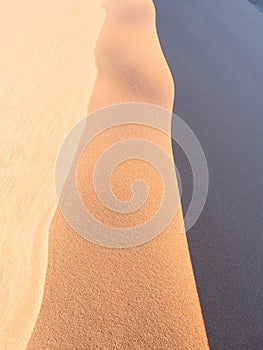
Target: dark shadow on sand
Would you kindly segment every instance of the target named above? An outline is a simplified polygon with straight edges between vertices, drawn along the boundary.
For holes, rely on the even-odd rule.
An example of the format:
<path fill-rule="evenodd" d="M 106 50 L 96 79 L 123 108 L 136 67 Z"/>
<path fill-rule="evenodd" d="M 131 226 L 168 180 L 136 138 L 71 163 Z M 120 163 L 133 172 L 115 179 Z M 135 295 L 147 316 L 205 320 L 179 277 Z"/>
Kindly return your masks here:
<path fill-rule="evenodd" d="M 263 258 L 263 117 L 263 16 L 255 7 L 245 0 L 238 1 L 234 0 L 155 0 L 157 15 L 157 28 L 162 47 L 176 83 L 176 96 L 175 113 L 185 120 L 195 133 L 202 145 L 207 158 L 210 176 L 210 185 L 207 202 L 203 212 L 197 223 L 188 233 L 188 240 L 206 327 L 210 345 L 212 350 L 250 350 L 263 349 L 263 280 L 262 276 Z M 175 147 L 176 160 L 183 182 L 183 205 L 186 210 L 191 194 L 192 179 L 189 165 L 181 152 Z"/>

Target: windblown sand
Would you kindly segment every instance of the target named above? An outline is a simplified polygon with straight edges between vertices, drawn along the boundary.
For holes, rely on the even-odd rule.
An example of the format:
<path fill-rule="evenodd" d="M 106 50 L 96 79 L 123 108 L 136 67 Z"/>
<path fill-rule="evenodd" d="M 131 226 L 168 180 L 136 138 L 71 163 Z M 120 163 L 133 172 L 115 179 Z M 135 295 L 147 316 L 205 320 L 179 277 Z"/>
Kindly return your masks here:
<path fill-rule="evenodd" d="M 0 4 L 0 34 L 2 47 L 0 59 L 1 78 L 0 93 L 1 122 L 0 171 L 0 218 L 0 259 L 1 263 L 0 274 L 0 350 L 15 350 L 24 349 L 32 332 L 39 310 L 43 292 L 47 261 L 47 251 L 48 229 L 57 204 L 54 189 L 54 168 L 56 158 L 61 142 L 76 122 L 87 114 L 87 105 L 96 76 L 96 71 L 93 51 L 96 40 L 106 15 L 99 2 L 90 1 L 78 2 L 71 0 L 56 2 L 49 0 L 42 2 L 27 0 L 21 2 L 11 1 Z"/>
<path fill-rule="evenodd" d="M 76 5 L 69 1 L 56 8 L 52 2 L 45 2 L 42 9 L 35 5 L 35 18 L 31 2 L 6 7 L 3 17 L 5 33 L 10 25 L 7 18 L 15 13 L 21 29 L 15 43 L 11 43 L 0 67 L 4 71 L 1 96 L 5 101 L 7 117 L 2 132 L 4 139 L 1 161 L 3 165 L 1 174 L 3 211 L 1 245 L 2 272 L 1 297 L 1 348 L 6 349 L 174 349 L 208 349 L 208 345 L 188 250 L 186 236 L 179 232 L 183 218 L 180 210 L 169 227 L 157 238 L 141 246 L 127 249 L 112 249 L 96 245 L 82 238 L 68 225 L 59 208 L 52 219 L 56 203 L 53 182 L 55 158 L 61 142 L 75 122 L 84 116 L 88 105 L 90 113 L 111 104 L 123 102 L 147 102 L 172 110 L 174 91 L 172 78 L 162 53 L 155 28 L 155 10 L 150 0 L 134 1 L 107 0 L 103 5 L 90 2 Z M 91 195 L 81 180 L 85 177 L 85 167 L 79 171 L 82 197 L 88 200 Z M 137 164 L 126 167 L 126 175 L 136 177 Z M 160 188 L 154 177 L 148 179 L 150 187 L 155 189 L 157 198 Z M 172 152 L 170 143 L 165 139 L 158 140 L 172 157 Z M 154 140 L 154 132 L 141 128 L 146 137 Z M 120 137 L 120 130 L 116 130 L 114 138 Z M 97 209 L 97 215 L 103 217 L 104 212 Z M 34 17 L 34 31 L 30 26 Z M 97 75 L 93 55 L 95 51 Z M 103 29 L 95 42 L 103 23 Z M 118 183 L 113 184 L 118 192 Z M 15 58 L 8 60 L 8 54 Z M 136 135 L 131 128 L 130 135 Z"/>

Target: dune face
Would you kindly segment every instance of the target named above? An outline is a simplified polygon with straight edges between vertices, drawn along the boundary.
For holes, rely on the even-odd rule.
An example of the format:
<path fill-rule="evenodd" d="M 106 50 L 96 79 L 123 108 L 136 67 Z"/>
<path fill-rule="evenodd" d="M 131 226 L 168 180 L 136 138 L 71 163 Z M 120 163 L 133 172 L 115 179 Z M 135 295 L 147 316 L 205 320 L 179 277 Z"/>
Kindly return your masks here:
<path fill-rule="evenodd" d="M 158 105 L 170 110 L 172 106 L 174 97 L 174 86 L 172 78 L 162 52 L 160 46 L 155 28 L 155 11 L 154 6 L 151 1 L 147 0 L 140 1 L 126 1 L 124 5 L 121 1 L 106 1 L 104 4 L 107 16 L 102 30 L 98 39 L 95 51 L 97 70 L 97 77 L 91 100 L 89 104 L 89 112 L 96 110 L 108 105 L 124 102 L 146 102 Z"/>
<path fill-rule="evenodd" d="M 263 23 L 263 15 L 247 1 L 225 0 L 200 0 L 186 1 L 154 0 L 158 17 L 158 32 L 166 58 L 176 78 L 177 88 L 175 112 L 186 121 L 198 137 L 205 152 L 209 168 L 209 192 L 204 210 L 198 221 L 188 233 L 188 240 L 209 342 L 212 349 L 229 350 L 229 349 L 248 350 L 261 349 L 263 341 L 263 307 L 262 300 L 263 280 L 262 276 L 263 256 L 263 239 L 262 235 L 263 219 L 262 211 L 263 205 L 263 155 L 262 151 L 263 129 L 263 101 L 262 97 L 263 85 L 263 47 L 262 43 Z M 176 157 L 179 170 L 183 180 L 183 189 L 187 189 L 191 176 L 185 166 L 184 157 L 179 157 L 177 152 Z M 183 208 L 187 208 L 192 192 L 183 191 Z M 173 33 L 168 37 L 167 32 Z"/>
<path fill-rule="evenodd" d="M 37 2 L 26 0 L 21 2 L 17 1 L 0 1 L 0 39 L 2 47 L 0 58 L 0 105 L 1 117 L 0 128 L 1 132 L 0 151 L 0 325 L 0 350 L 17 350 L 24 349 L 32 332 L 39 312 L 43 291 L 47 261 L 48 228 L 56 209 L 57 202 L 54 190 L 54 165 L 61 142 L 77 121 L 86 115 L 87 104 L 96 76 L 95 62 L 93 53 L 96 39 L 100 31 L 105 14 L 99 2 L 90 1 L 78 2 L 74 0 Z"/>
<path fill-rule="evenodd" d="M 34 331 L 26 349 L 208 349 L 208 345 L 194 279 L 185 235 L 178 233 L 183 221 L 180 209 L 170 226 L 159 236 L 146 244 L 127 249 L 113 249 L 94 244 L 84 239 L 71 228 L 58 207 L 50 227 L 48 265 L 45 288 L 41 309 Z M 174 90 L 171 76 L 159 45 L 155 27 L 155 12 L 151 1 L 108 1 L 104 4 L 106 12 L 106 19 L 95 49 L 97 76 L 89 106 L 89 111 L 94 111 L 111 104 L 126 102 L 145 102 L 155 104 L 170 110 L 173 103 Z M 84 152 L 77 176 L 80 192 L 84 203 L 88 207 L 91 194 L 85 182 L 90 157 L 95 157 L 109 139 L 103 138 L 96 143 L 94 153 Z M 121 173 L 126 178 L 147 177 L 156 199 L 161 192 L 156 177 L 149 176 L 149 169 L 134 162 L 125 165 Z M 170 139 L 164 136 L 157 140 L 154 132 L 143 127 L 141 131 L 132 127 L 128 130 L 120 129 L 113 130 L 111 137 L 112 143 L 126 134 L 135 138 L 140 132 L 146 138 L 156 139 L 172 158 Z M 123 189 L 119 189 L 118 176 L 112 177 L 113 187 L 120 196 Z M 97 209 L 96 215 L 103 218 L 103 210 Z M 107 219 L 116 226 L 113 216 Z"/>

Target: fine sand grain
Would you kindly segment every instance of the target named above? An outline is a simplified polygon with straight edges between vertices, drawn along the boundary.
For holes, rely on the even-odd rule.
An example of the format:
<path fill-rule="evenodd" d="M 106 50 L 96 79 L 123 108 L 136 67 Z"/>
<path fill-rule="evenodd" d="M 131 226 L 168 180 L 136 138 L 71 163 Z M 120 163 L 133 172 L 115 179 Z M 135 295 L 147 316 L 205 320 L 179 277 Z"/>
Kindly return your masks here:
<path fill-rule="evenodd" d="M 0 1 L 0 38 L 1 44 L 0 69 L 0 105 L 1 115 L 0 130 L 1 134 L 0 151 L 0 316 L 0 350 L 16 350 L 25 349 L 38 315 L 43 292 L 47 261 L 47 250 L 48 228 L 56 207 L 56 199 L 54 191 L 54 169 L 55 161 L 61 142 L 75 123 L 86 115 L 87 104 L 95 81 L 96 73 L 93 50 L 106 13 L 101 7 L 100 2 L 67 0 L 56 2 L 49 0 L 43 2 L 28 0 L 22 1 Z M 45 349 L 43 345 L 34 349 Z"/>
<path fill-rule="evenodd" d="M 27 347 L 28 350 L 43 349 L 168 349 L 175 350 L 198 349 L 203 350 L 208 349 L 208 345 L 193 274 L 185 235 L 178 233 L 182 223 L 181 210 L 167 229 L 155 239 L 141 246 L 127 249 L 111 249 L 94 244 L 82 238 L 68 225 L 58 208 L 51 224 L 49 233 L 48 264 L 44 294 L 39 316 L 33 333 Z M 97 67 L 97 75 L 89 105 L 89 112 L 94 111 L 111 104 L 123 102 L 148 102 L 171 110 L 173 104 L 174 90 L 172 79 L 160 47 L 155 27 L 155 13 L 153 5 L 149 0 L 131 1 L 109 0 L 104 3 L 106 18 L 104 25 L 96 44 L 95 54 Z M 86 205 L 92 195 L 87 189 L 84 184 L 86 164 L 78 173 L 80 181 L 80 191 Z M 136 163 L 123 170 L 126 177 L 136 178 L 138 164 Z M 170 141 L 165 138 L 156 140 L 172 156 Z M 148 177 L 150 187 L 158 194 L 162 190 L 154 178 Z M 154 139 L 154 132 L 142 128 L 141 132 L 147 138 Z M 119 138 L 122 131 L 117 129 L 113 134 L 113 141 Z M 118 186 L 117 179 L 113 177 L 113 185 L 117 192 L 121 191 Z M 132 127 L 126 136 L 137 136 Z M 96 214 L 103 219 L 104 211 L 97 210 Z M 97 153 L 104 145 L 98 142 Z M 116 224 L 112 216 L 112 225 Z M 142 165 L 141 172 L 145 171 Z"/>
<path fill-rule="evenodd" d="M 262 209 L 263 205 L 263 154 L 262 150 L 263 132 L 263 47 L 262 43 L 263 23 L 263 15 L 247 1 L 225 0 L 197 0 L 191 1 L 173 0 L 154 0 L 157 13 L 158 34 L 168 63 L 176 79 L 177 89 L 175 111 L 191 128 L 197 136 L 205 153 L 209 169 L 209 189 L 205 207 L 197 222 L 188 232 L 188 241 L 209 342 L 212 349 L 227 350 L 231 349 L 248 350 L 261 349 L 263 342 L 263 300 L 262 296 L 263 284 L 263 237 L 262 233 L 263 221 Z M 183 192 L 183 205 L 187 210 L 192 194 L 192 189 L 187 184 L 193 180 L 184 157 L 176 147 L 177 166 L 181 175 Z"/>

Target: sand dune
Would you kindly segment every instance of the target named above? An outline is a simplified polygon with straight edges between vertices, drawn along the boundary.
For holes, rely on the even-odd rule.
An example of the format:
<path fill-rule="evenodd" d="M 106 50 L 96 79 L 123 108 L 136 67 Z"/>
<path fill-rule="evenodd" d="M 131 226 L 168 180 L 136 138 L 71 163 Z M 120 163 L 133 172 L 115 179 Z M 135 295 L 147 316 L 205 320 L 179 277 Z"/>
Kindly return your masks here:
<path fill-rule="evenodd" d="M 126 102 L 146 102 L 158 105 L 170 110 L 172 107 L 174 96 L 174 86 L 172 78 L 160 47 L 155 27 L 155 10 L 153 5 L 150 0 L 137 1 L 133 2 L 127 1 L 125 5 L 120 1 L 106 1 L 104 5 L 107 15 L 103 28 L 98 39 L 95 51 L 96 61 L 98 72 L 96 81 L 91 100 L 89 104 L 89 112 L 96 110 L 111 104 Z"/>
<path fill-rule="evenodd" d="M 262 97 L 263 85 L 263 45 L 261 45 L 263 29 L 263 18 L 261 13 L 246 0 L 241 1 L 231 0 L 194 0 L 186 1 L 154 0 L 157 13 L 158 32 L 166 58 L 176 79 L 177 90 L 175 108 L 175 112 L 186 121 L 198 137 L 204 150 L 209 168 L 209 192 L 204 210 L 198 221 L 188 233 L 188 240 L 207 332 L 211 348 L 220 350 L 261 348 L 263 341 L 263 311 L 262 298 L 263 282 L 262 275 L 263 257 L 262 253 L 263 247 L 262 231 L 263 223 L 262 209 L 263 205 L 263 155 L 262 151 L 263 129 L 263 101 Z M 187 190 L 187 185 L 192 177 L 184 158 L 176 152 L 177 165 L 183 180 L 183 207 L 187 209 L 193 192 Z"/>
<path fill-rule="evenodd" d="M 50 228 L 48 268 L 43 301 L 38 320 L 27 349 L 175 349 L 207 349 L 208 346 L 194 279 L 185 235 L 179 233 L 182 221 L 182 215 L 180 210 L 172 223 L 159 237 L 144 245 L 124 250 L 106 248 L 92 243 L 83 239 L 68 225 L 58 208 Z M 89 111 L 94 111 L 111 104 L 123 102 L 149 102 L 171 110 L 173 102 L 174 90 L 172 79 L 160 47 L 155 28 L 155 12 L 151 1 L 125 1 L 105 1 L 106 19 L 96 45 L 95 53 L 97 68 L 97 76 L 89 106 Z M 79 183 L 84 202 L 88 205 L 92 193 L 88 191 L 84 183 Z M 158 140 L 172 157 L 170 140 Z M 136 164 L 125 169 L 127 179 L 131 173 L 136 179 Z M 94 149 L 93 158 L 102 149 L 107 138 Z M 139 131 L 146 137 L 154 139 L 154 133 L 143 130 Z M 123 131 L 117 130 L 113 133 L 113 141 L 118 139 Z M 151 187 L 160 190 L 154 179 L 148 178 Z M 104 218 L 104 211 L 96 208 L 98 217 Z M 85 177 L 86 167 L 79 172 L 80 179 Z M 131 128 L 127 133 L 136 137 L 136 132 Z M 110 222 L 115 225 L 113 215 Z"/>
<path fill-rule="evenodd" d="M 181 210 L 169 227 L 159 237 L 144 245 L 125 250 L 110 249 L 93 244 L 77 235 L 66 222 L 61 212 L 58 208 L 50 225 L 56 203 L 53 187 L 53 178 L 55 159 L 61 142 L 74 123 L 86 114 L 88 103 L 90 112 L 112 104 L 123 102 L 149 102 L 171 110 L 173 102 L 174 91 L 173 82 L 158 41 L 155 26 L 155 12 L 151 1 L 126 1 L 108 0 L 102 8 L 100 3 L 67 1 L 57 5 L 50 1 L 40 6 L 30 1 L 7 4 L 2 7 L 1 36 L 10 32 L 10 37 L 6 40 L 6 51 L 1 60 L 2 77 L 1 92 L 2 118 L 6 120 L 1 126 L 3 141 L 1 148 L 1 202 L 2 206 L 1 231 L 1 349 L 154 349 L 207 349 L 208 346 L 185 235 L 179 234 L 182 221 Z M 158 140 L 172 157 L 172 152 L 170 143 L 165 138 Z M 128 176 L 136 177 L 135 164 L 123 171 Z M 158 195 L 159 187 L 149 178 L 150 184 Z M 90 193 L 81 187 L 83 198 L 89 198 Z M 95 46 L 95 42 L 106 14 L 106 20 Z M 13 30 L 11 24 L 16 21 L 18 35 Z M 154 139 L 155 135 L 148 131 L 144 136 Z M 122 136 L 117 129 L 114 139 Z M 93 52 L 95 52 L 97 76 L 94 61 Z M 84 173 L 80 171 L 80 179 L 84 178 Z M 48 247 L 48 266 L 46 270 Z"/>
<path fill-rule="evenodd" d="M 1 122 L 0 171 L 0 189 L 1 195 L 0 226 L 0 350 L 13 350 L 25 349 L 38 314 L 42 297 L 47 260 L 47 250 L 48 228 L 56 207 L 56 198 L 54 192 L 54 165 L 60 144 L 70 128 L 80 119 L 86 115 L 87 104 L 96 76 L 96 72 L 93 51 L 105 14 L 99 3 L 91 1 L 79 2 L 68 0 L 61 2 L 46 1 L 42 3 L 27 0 L 22 2 L 13 1 L 0 3 L 0 34 L 2 46 L 0 61 L 1 76 L 0 93 Z"/>

